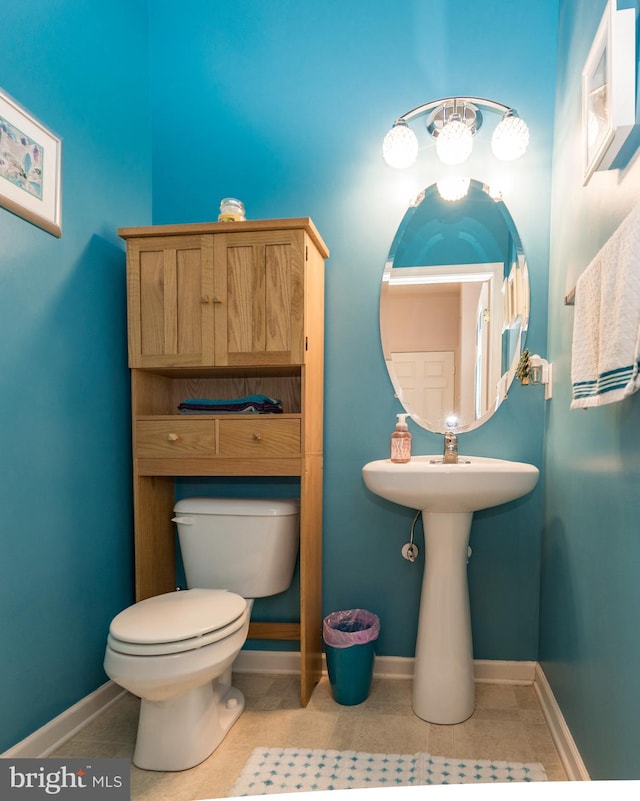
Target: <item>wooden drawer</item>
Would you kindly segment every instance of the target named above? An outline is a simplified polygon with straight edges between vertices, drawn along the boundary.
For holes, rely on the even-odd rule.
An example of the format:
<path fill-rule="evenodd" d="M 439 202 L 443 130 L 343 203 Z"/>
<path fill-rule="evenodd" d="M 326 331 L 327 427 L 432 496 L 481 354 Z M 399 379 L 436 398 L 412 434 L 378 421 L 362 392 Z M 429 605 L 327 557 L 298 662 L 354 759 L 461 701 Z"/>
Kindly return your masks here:
<path fill-rule="evenodd" d="M 301 422 L 299 418 L 276 418 L 256 415 L 255 419 L 241 419 L 211 418 L 203 419 L 193 416 L 186 419 L 177 416 L 173 419 L 151 420 L 137 420 L 135 439 L 135 456 L 139 459 L 206 458 L 218 457 L 225 458 L 252 458 L 300 456 L 301 451 Z"/>
<path fill-rule="evenodd" d="M 298 418 L 275 418 L 258 415 L 255 420 L 241 420 L 219 419 L 218 455 L 222 457 L 282 457 L 299 455 L 301 451 L 301 424 Z"/>
<path fill-rule="evenodd" d="M 135 458 L 175 458 L 196 457 L 205 458 L 215 456 L 216 452 L 216 419 L 184 419 L 176 417 L 172 420 L 147 420 L 137 421 L 135 437 Z"/>

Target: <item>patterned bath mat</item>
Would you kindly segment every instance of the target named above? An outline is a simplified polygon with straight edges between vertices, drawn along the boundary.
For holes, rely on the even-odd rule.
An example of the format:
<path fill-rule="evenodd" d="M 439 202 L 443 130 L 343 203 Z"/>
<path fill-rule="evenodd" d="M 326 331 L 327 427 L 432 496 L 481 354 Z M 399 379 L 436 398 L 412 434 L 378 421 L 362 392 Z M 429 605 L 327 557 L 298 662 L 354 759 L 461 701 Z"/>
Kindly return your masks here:
<path fill-rule="evenodd" d="M 546 781 L 546 774 L 541 763 L 520 763 L 484 760 L 463 760 L 434 756 L 427 753 L 403 754 L 381 754 L 347 751 L 289 748 L 256 748 L 250 756 L 229 795 L 238 796 L 390 786 L 474 783 Z"/>

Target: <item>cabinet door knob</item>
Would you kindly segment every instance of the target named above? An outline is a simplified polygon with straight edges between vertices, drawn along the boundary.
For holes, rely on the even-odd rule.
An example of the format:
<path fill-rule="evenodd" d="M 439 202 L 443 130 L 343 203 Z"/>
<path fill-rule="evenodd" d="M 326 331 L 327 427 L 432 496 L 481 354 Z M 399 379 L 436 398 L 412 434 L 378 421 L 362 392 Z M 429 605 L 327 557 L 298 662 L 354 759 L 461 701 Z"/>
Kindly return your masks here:
<path fill-rule="evenodd" d="M 178 434 L 174 433 L 169 433 L 167 437 L 168 440 L 172 442 L 174 442 L 178 440 L 179 438 Z"/>
<path fill-rule="evenodd" d="M 260 441 L 262 438 L 262 434 L 259 432 L 257 432 L 253 434 L 253 439 L 256 441 Z"/>

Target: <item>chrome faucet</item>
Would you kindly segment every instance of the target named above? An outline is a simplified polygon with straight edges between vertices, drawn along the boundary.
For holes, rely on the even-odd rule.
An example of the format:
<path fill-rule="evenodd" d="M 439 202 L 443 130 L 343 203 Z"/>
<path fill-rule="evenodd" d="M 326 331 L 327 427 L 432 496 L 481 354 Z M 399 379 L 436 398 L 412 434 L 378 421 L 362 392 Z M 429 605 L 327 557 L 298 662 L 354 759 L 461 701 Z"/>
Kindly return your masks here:
<path fill-rule="evenodd" d="M 457 436 L 453 431 L 447 430 L 444 434 L 444 446 L 443 463 L 447 464 L 458 463 L 458 449 Z"/>

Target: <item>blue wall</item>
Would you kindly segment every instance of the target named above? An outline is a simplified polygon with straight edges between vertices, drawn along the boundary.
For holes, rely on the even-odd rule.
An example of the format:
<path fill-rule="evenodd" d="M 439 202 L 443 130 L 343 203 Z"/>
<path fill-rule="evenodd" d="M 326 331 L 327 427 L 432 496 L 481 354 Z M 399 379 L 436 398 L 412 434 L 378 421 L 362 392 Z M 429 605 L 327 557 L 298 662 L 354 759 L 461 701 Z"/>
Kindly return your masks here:
<path fill-rule="evenodd" d="M 471 174 L 477 179 L 502 181 L 507 202 L 531 261 L 532 317 L 528 346 L 545 354 L 551 149 L 558 3 L 462 2 L 403 0 L 391 6 L 386 0 L 246 2 L 234 5 L 156 0 L 150 22 L 154 223 L 215 220 L 220 198 L 229 195 L 243 198 L 250 218 L 311 216 L 332 251 L 327 267 L 326 341 L 324 557 L 324 611 L 361 604 L 381 615 L 379 654 L 413 656 L 422 565 L 404 562 L 399 550 L 408 537 L 413 513 L 372 496 L 363 486 L 360 469 L 369 460 L 386 457 L 398 407 L 384 364 L 378 334 L 379 288 L 386 256 L 409 199 L 438 178 L 432 146 L 409 175 L 391 170 L 381 161 L 381 139 L 398 115 L 427 100 L 454 93 L 491 97 L 516 106 L 531 128 L 532 142 L 525 159 L 498 172 L 479 145 Z M 537 659 L 540 542 L 542 511 L 540 488 L 532 496 L 506 507 L 478 514 L 472 534 L 473 558 L 469 567 L 476 658 Z M 541 466 L 545 407 L 540 387 L 524 389 L 518 385 L 490 423 L 460 438 L 465 452 L 529 461 Z M 415 453 L 441 450 L 440 438 L 413 427 Z M 265 607 L 255 606 L 256 619 Z"/>
<path fill-rule="evenodd" d="M 127 0 L 93 3 L 82 0 L 9 0 L 2 5 L 0 86 L 63 138 L 63 234 L 61 240 L 0 208 L 0 416 L 4 423 L 0 463 L 1 550 L 0 571 L 0 751 L 22 739 L 106 681 L 101 665 L 110 618 L 132 599 L 130 428 L 123 247 L 115 232 L 118 225 L 151 221 L 146 2 Z"/>
<path fill-rule="evenodd" d="M 549 352 L 554 364 L 554 398 L 551 405 L 546 436 L 545 482 L 546 500 L 542 580 L 540 659 L 592 778 L 597 779 L 639 779 L 638 743 L 640 739 L 640 684 L 636 670 L 640 657 L 640 640 L 637 634 L 640 615 L 640 538 L 637 531 L 640 514 L 640 398 L 637 394 L 619 403 L 586 411 L 569 409 L 573 308 L 563 306 L 563 297 L 640 196 L 640 162 L 627 158 L 640 143 L 638 126 L 631 134 L 618 170 L 596 173 L 583 187 L 580 138 L 580 75 L 605 6 L 605 0 L 563 0 L 560 26 L 558 87 L 553 175 L 552 240 L 549 309 Z"/>

